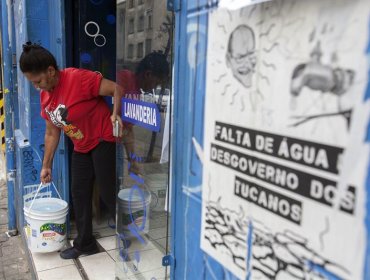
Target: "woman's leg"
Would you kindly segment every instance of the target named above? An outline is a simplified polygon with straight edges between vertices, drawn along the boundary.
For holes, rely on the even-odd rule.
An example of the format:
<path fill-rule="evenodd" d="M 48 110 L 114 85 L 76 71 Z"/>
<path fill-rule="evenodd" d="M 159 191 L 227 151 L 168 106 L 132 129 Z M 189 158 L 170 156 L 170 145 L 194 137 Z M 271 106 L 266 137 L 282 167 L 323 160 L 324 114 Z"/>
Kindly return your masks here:
<path fill-rule="evenodd" d="M 98 186 L 100 190 L 100 195 L 103 201 L 107 207 L 112 218 L 115 219 L 116 207 L 116 147 L 116 143 L 108 142 L 101 142 L 92 152 L 92 156 L 95 174 L 95 178 Z"/>
<path fill-rule="evenodd" d="M 94 174 L 93 163 L 91 153 L 84 154 L 82 153 L 73 152 L 72 157 L 72 166 L 71 170 L 72 176 L 72 185 L 71 189 L 75 215 L 75 218 L 78 235 L 74 242 L 74 247 L 81 251 L 90 251 L 97 248 L 96 241 L 92 234 L 92 195 Z"/>

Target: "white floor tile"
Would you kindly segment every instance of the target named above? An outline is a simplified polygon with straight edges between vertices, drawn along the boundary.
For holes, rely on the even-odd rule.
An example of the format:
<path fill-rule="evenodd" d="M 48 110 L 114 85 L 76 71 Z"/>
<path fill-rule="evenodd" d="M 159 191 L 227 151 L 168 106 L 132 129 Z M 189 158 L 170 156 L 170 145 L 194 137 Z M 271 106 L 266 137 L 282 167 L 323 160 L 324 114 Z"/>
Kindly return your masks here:
<path fill-rule="evenodd" d="M 156 248 L 154 244 L 150 241 L 147 238 L 143 237 L 146 242 L 146 244 L 142 244 L 139 240 L 135 239 L 126 241 L 128 245 L 130 242 L 130 245 L 125 254 L 131 254 L 135 252 L 136 251 L 141 251 L 152 250 Z M 111 257 L 116 261 L 120 259 L 122 258 L 119 255 L 119 250 L 117 249 L 118 250 L 112 249 L 114 250 L 107 250 Z M 124 246 L 122 241 L 120 245 L 120 246 Z M 116 253 L 117 251 L 118 253 L 118 254 Z"/>
<path fill-rule="evenodd" d="M 94 255 L 84 257 L 79 259 L 86 273 L 90 280 L 111 280 L 115 279 L 115 263 L 112 259 L 106 252 L 102 252 Z"/>
<path fill-rule="evenodd" d="M 113 250 L 107 251 L 108 254 L 113 258 L 115 262 L 119 261 L 121 257 L 120 257 L 119 253 L 120 251 L 119 249 L 115 249 Z"/>
<path fill-rule="evenodd" d="M 115 271 L 116 279 L 117 280 L 130 280 L 132 279 L 128 276 L 127 275 L 125 272 L 120 269 L 116 267 L 116 273 Z"/>
<path fill-rule="evenodd" d="M 74 264 L 72 260 L 66 260 L 62 259 L 59 255 L 59 252 L 55 252 L 51 253 L 32 253 L 33 263 L 34 261 L 36 271 L 38 272 L 55 268 L 57 268 Z"/>
<path fill-rule="evenodd" d="M 164 255 L 159 250 L 155 248 L 155 249 L 144 251 L 140 251 L 138 256 L 135 257 L 135 253 L 129 253 L 129 261 L 123 261 L 121 256 L 119 254 L 119 250 L 114 250 L 108 252 L 116 261 L 116 266 L 126 274 L 130 278 L 134 275 L 139 275 L 144 274 L 151 271 L 162 269 L 162 259 Z M 164 271 L 163 274 L 164 276 Z"/>
<path fill-rule="evenodd" d="M 41 280 L 82 280 L 82 279 L 75 265 L 71 265 L 63 267 L 48 270 L 44 271 L 38 273 L 38 279 Z"/>
<path fill-rule="evenodd" d="M 116 230 L 108 227 L 104 228 L 96 229 L 93 230 L 93 234 L 97 239 L 100 238 L 111 236 L 114 236 L 116 234 Z"/>
<path fill-rule="evenodd" d="M 131 275 L 130 276 L 122 270 L 118 269 L 116 271 L 116 276 L 117 276 L 119 280 L 154 280 L 152 279 L 159 280 L 170 279 L 169 277 L 169 272 L 166 279 L 165 272 L 165 267 L 158 269 L 146 272 L 141 274 Z"/>
<path fill-rule="evenodd" d="M 105 237 L 98 239 L 97 240 L 102 247 L 107 251 L 110 250 L 117 249 L 117 245 L 116 236 L 108 236 L 110 237 Z"/>
<path fill-rule="evenodd" d="M 161 217 L 156 217 L 151 215 L 151 218 L 149 223 L 150 231 L 155 229 L 162 228 L 167 228 L 167 220 L 165 216 Z"/>
<path fill-rule="evenodd" d="M 164 228 L 162 228 L 154 229 L 150 230 L 148 234 L 151 239 L 153 240 L 162 239 L 160 238 L 165 238 L 167 233 L 165 226 Z"/>
<path fill-rule="evenodd" d="M 158 243 L 161 248 L 161 249 L 165 251 L 166 250 L 166 246 L 167 238 L 162 238 L 154 241 L 157 243 Z"/>
<path fill-rule="evenodd" d="M 140 254 L 140 260 L 138 263 L 138 272 L 143 273 L 156 269 L 162 268 L 162 259 L 165 255 L 156 248 L 155 249 L 146 251 L 141 251 Z M 134 259 L 134 254 L 131 254 L 129 258 Z"/>
<path fill-rule="evenodd" d="M 134 275 L 130 276 L 130 280 L 134 280 L 138 279 L 143 280 L 150 280 L 154 279 L 159 280 L 166 279 L 166 272 L 165 267 L 164 267 L 157 269 L 143 273 L 138 275 Z"/>

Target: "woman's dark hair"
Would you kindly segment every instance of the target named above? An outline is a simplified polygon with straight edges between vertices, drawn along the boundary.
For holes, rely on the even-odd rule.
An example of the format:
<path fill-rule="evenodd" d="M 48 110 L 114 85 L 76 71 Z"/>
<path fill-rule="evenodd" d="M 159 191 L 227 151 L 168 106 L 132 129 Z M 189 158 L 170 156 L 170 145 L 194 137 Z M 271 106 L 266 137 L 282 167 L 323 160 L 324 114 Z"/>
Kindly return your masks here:
<path fill-rule="evenodd" d="M 169 73 L 169 64 L 167 60 L 165 55 L 160 51 L 153 51 L 144 57 L 140 62 L 136 70 L 136 74 L 139 74 L 144 72 L 148 70 L 152 71 L 153 75 L 157 76 L 158 77 L 168 77 Z"/>
<path fill-rule="evenodd" d="M 53 66 L 57 71 L 58 69 L 57 63 L 55 58 L 49 51 L 38 44 L 28 42 L 25 44 L 23 44 L 23 51 L 20 57 L 19 64 L 20 62 L 20 68 L 23 73 L 39 73 L 43 72 L 47 70 L 49 66 Z"/>

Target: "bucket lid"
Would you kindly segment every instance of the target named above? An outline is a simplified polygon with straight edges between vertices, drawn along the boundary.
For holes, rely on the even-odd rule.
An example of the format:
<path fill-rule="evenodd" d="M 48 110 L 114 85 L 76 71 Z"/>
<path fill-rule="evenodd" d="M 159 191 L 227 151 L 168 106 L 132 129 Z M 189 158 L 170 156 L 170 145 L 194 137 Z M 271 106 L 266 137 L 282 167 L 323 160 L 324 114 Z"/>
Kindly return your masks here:
<path fill-rule="evenodd" d="M 24 207 L 24 211 L 28 213 L 33 213 L 38 214 L 45 215 L 53 213 L 57 213 L 59 212 L 68 210 L 68 203 L 63 200 L 56 198 L 38 198 L 40 199 L 36 199 L 32 207 L 32 209 L 29 209 L 31 203 L 27 203 Z"/>
<path fill-rule="evenodd" d="M 131 198 L 130 195 L 131 189 L 127 188 L 119 191 L 118 196 L 119 199 L 125 202 L 129 202 L 131 199 L 131 202 L 141 202 L 142 200 L 142 198 L 138 191 L 133 191 Z M 144 195 L 145 202 L 148 203 L 151 199 L 151 193 L 145 190 L 142 190 Z"/>

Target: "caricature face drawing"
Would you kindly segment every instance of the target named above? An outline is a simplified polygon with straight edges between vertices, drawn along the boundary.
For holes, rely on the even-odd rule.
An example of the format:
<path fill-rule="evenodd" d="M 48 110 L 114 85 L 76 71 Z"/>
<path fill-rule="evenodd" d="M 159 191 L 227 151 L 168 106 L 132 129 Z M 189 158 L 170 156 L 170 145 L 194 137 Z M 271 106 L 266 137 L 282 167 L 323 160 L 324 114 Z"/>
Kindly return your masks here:
<path fill-rule="evenodd" d="M 255 37 L 254 33 L 252 29 L 246 25 L 239 25 L 231 34 L 229 38 L 228 46 L 228 50 L 226 56 L 227 65 L 232 71 L 233 75 L 244 87 L 249 88 L 252 86 L 252 77 L 255 70 L 256 63 L 257 61 L 255 53 Z"/>

